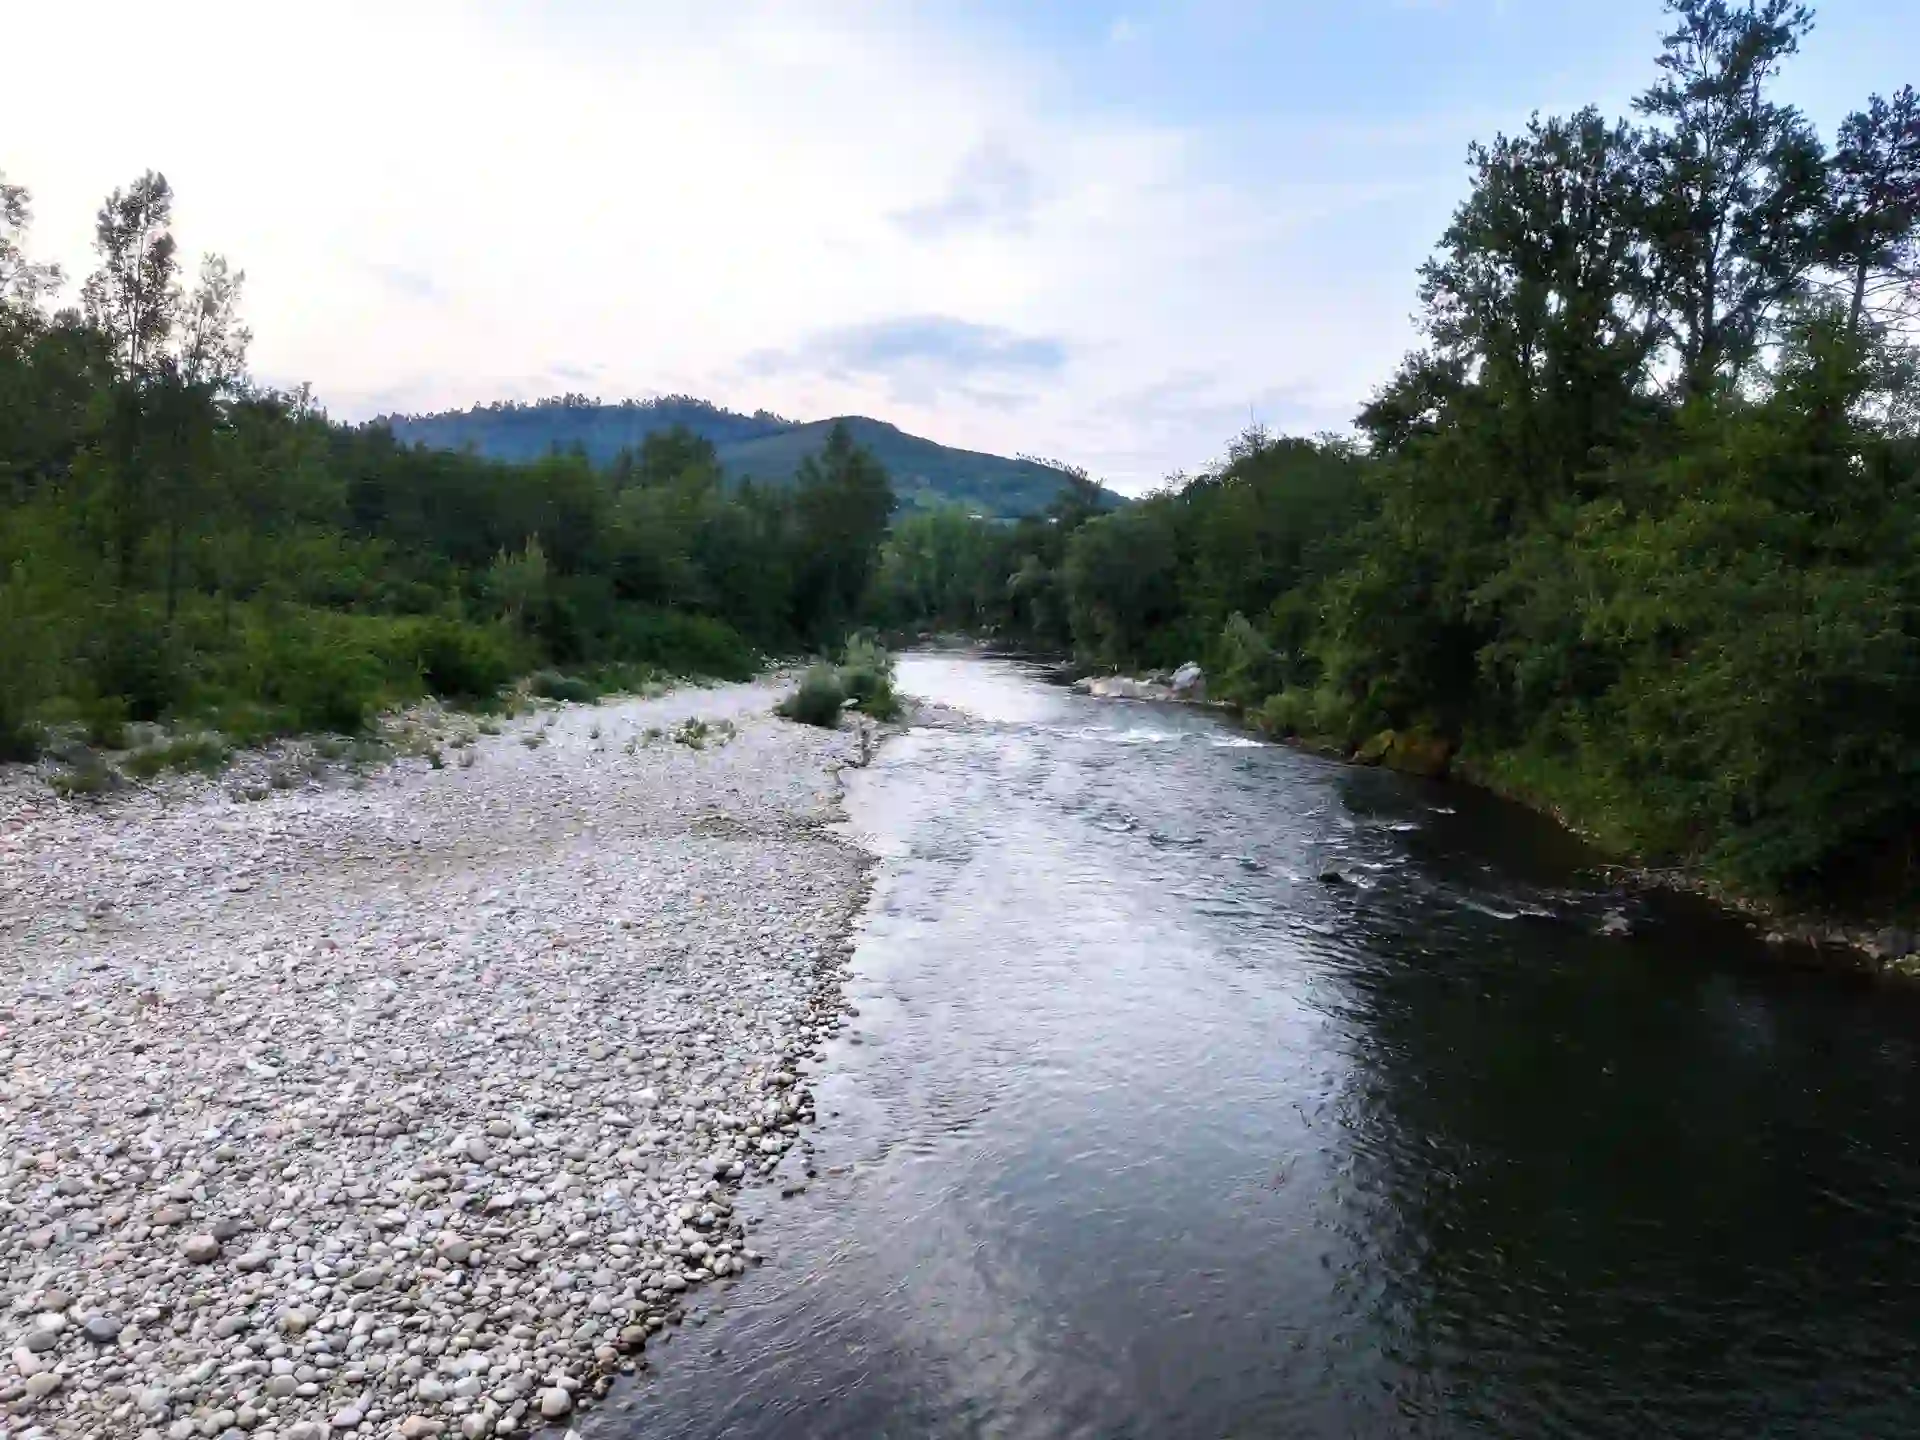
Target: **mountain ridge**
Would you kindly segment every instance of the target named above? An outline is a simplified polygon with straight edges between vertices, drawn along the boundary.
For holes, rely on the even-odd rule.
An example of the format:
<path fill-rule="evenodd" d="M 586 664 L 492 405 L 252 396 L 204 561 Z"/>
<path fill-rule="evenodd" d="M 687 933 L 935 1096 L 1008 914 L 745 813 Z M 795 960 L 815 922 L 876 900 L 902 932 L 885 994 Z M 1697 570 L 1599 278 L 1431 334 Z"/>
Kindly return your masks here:
<path fill-rule="evenodd" d="M 711 442 L 729 481 L 788 484 L 807 457 L 819 452 L 833 426 L 839 423 L 888 470 L 903 513 L 955 506 L 986 517 L 1010 519 L 1043 511 L 1068 485 L 1067 477 L 1055 465 L 944 445 L 869 416 L 850 415 L 800 422 L 765 410 L 742 414 L 691 396 L 605 402 L 574 394 L 532 402 L 500 402 L 420 415 L 393 414 L 377 417 L 403 443 L 450 450 L 472 450 L 490 458 L 520 462 L 578 446 L 595 464 L 608 465 L 622 449 L 637 448 L 648 434 L 680 426 Z"/>

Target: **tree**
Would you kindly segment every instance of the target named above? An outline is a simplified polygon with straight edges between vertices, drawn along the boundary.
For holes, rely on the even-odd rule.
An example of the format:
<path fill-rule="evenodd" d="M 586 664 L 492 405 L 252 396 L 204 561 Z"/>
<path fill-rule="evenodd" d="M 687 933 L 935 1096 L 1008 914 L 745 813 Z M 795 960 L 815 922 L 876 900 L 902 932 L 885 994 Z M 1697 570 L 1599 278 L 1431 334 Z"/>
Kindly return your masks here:
<path fill-rule="evenodd" d="M 1680 392 L 1692 396 L 1740 379 L 1759 351 L 1771 316 L 1800 286 L 1819 257 L 1824 202 L 1821 145 L 1800 112 L 1768 99 L 1769 84 L 1813 25 L 1810 9 L 1792 0 L 1666 0 L 1676 22 L 1657 61 L 1664 77 L 1636 101 L 1636 109 L 1654 123 L 1644 148 L 1650 245 L 1659 331 L 1677 352 Z"/>
<path fill-rule="evenodd" d="M 855 617 L 867 591 L 880 541 L 895 503 L 888 474 L 869 452 L 856 444 L 844 423 L 835 423 L 819 456 L 809 456 L 799 468 L 794 498 L 798 565 L 795 626 L 797 633 L 818 641 L 836 637 Z"/>
<path fill-rule="evenodd" d="M 1532 119 L 1525 134 L 1470 149 L 1474 186 L 1443 237 L 1441 253 L 1421 270 L 1426 326 L 1435 348 L 1457 374 L 1471 373 L 1484 400 L 1475 420 L 1526 504 L 1566 492 L 1615 432 L 1643 380 L 1651 347 L 1634 132 L 1589 108 L 1568 119 Z"/>
<path fill-rule="evenodd" d="M 216 394 L 232 393 L 244 380 L 246 353 L 252 338 L 251 331 L 240 322 L 238 308 L 246 272 L 231 270 L 223 257 L 209 252 L 202 257 L 197 287 L 189 299 L 182 318 L 177 361 L 180 378 L 189 386 L 204 387 Z"/>
<path fill-rule="evenodd" d="M 8 183 L 0 171 L 0 312 L 36 310 L 43 297 L 59 287 L 63 279 L 59 266 L 48 263 L 35 264 L 26 257 L 23 241 L 31 221 L 31 196 L 26 187 Z"/>
<path fill-rule="evenodd" d="M 1865 110 L 1849 115 L 1842 125 L 1830 169 L 1832 208 L 1830 240 L 1832 260 L 1848 279 L 1848 330 L 1857 336 L 1871 301 L 1911 302 L 1920 284 L 1920 97 L 1909 85 L 1888 100 L 1872 95 Z"/>
<path fill-rule="evenodd" d="M 165 176 L 150 170 L 123 192 L 117 188 L 103 205 L 97 217 L 95 247 L 102 265 L 83 287 L 82 300 L 88 322 L 106 336 L 122 378 L 137 383 L 148 378 L 163 356 L 172 336 L 178 303 L 176 243 L 171 233 L 172 193 Z"/>

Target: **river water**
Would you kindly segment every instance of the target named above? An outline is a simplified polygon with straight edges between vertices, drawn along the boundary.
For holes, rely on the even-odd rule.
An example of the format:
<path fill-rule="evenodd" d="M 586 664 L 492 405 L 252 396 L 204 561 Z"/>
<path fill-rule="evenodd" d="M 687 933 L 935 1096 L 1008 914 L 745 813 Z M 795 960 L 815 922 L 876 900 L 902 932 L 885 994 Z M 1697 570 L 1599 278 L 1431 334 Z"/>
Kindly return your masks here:
<path fill-rule="evenodd" d="M 1250 740 L 1203 711 L 1078 697 L 1030 666 L 966 654 L 905 658 L 901 686 L 958 712 L 890 743 L 850 787 L 850 821 L 885 857 L 847 995 L 858 1014 L 810 1072 L 822 1122 L 783 1179 L 741 1199 L 772 1264 L 696 1302 L 697 1313 L 592 1428 L 636 1436 L 1893 1436 L 1920 1429 L 1920 997 L 1782 965 L 1733 924 L 1686 902 L 1627 901 L 1580 878 L 1581 850 L 1546 824 L 1472 791 L 1333 764 Z M 1597 933 L 1613 911 L 1634 922 L 1629 939 Z"/>

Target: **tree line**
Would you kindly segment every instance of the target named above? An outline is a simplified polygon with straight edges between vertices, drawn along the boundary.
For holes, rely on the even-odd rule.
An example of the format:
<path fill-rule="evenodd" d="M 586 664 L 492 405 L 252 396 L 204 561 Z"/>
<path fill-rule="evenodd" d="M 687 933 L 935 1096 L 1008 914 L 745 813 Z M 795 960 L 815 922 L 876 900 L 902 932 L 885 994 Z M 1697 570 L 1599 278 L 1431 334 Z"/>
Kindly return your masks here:
<path fill-rule="evenodd" d="M 1920 103 L 1911 87 L 1866 101 L 1826 144 L 1803 114 L 1777 100 L 1776 79 L 1813 27 L 1811 10 L 1790 0 L 1673 0 L 1653 82 L 1623 120 L 1587 108 L 1471 148 L 1469 190 L 1419 278 L 1424 341 L 1357 416 L 1358 441 L 1241 436 L 1221 463 L 1110 516 L 1065 516 L 1013 530 L 933 517 L 898 527 L 880 563 L 875 603 L 892 624 L 978 625 L 1131 669 L 1201 658 L 1224 694 L 1273 731 L 1368 753 L 1455 751 L 1462 767 L 1560 814 L 1619 850 L 1690 865 L 1753 892 L 1914 899 L 1920 808 L 1920 369 L 1910 337 L 1920 291 Z"/>
<path fill-rule="evenodd" d="M 150 172 L 106 199 L 96 224 L 97 269 L 78 290 L 78 305 L 55 308 L 65 277 L 29 253 L 30 193 L 0 178 L 0 759 L 21 757 L 76 727 L 97 743 L 123 744 L 129 721 L 213 727 L 240 742 L 294 729 L 356 730 L 380 706 L 425 693 L 481 698 L 533 666 L 612 667 L 736 676 L 752 669 L 759 655 L 833 645 L 857 618 L 893 502 L 886 472 L 840 431 L 786 488 L 725 487 L 712 445 L 682 429 L 654 434 L 606 468 L 565 452 L 518 465 L 400 445 L 386 426 L 332 423 L 305 389 L 280 393 L 249 378 L 240 271 L 209 254 L 187 284 L 172 232 L 173 194 L 164 176 Z"/>

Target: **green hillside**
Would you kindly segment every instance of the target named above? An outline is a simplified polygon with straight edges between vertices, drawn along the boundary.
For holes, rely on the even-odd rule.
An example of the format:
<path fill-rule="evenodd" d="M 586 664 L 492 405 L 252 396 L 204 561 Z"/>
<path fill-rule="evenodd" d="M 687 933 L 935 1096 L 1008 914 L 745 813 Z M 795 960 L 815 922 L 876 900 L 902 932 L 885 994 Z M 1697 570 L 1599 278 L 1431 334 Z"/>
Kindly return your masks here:
<path fill-rule="evenodd" d="M 495 404 L 433 414 L 384 416 L 379 419 L 404 444 L 472 453 L 491 459 L 524 462 L 558 451 L 580 450 L 597 465 L 608 466 L 622 449 L 636 449 L 649 434 L 679 426 L 713 443 L 728 479 L 776 485 L 789 484 L 805 457 L 818 453 L 835 421 L 795 422 L 764 411 L 745 416 L 684 395 L 609 404 L 572 395 L 529 403 Z M 945 446 L 866 416 L 842 417 L 856 443 L 870 451 L 888 471 L 903 514 L 954 506 L 986 518 L 1013 518 L 1042 512 L 1067 486 L 1062 472 L 1039 463 Z"/>
<path fill-rule="evenodd" d="M 719 446 L 719 457 L 730 479 L 783 483 L 791 478 L 804 458 L 819 452 L 834 423 L 845 423 L 855 442 L 872 453 L 888 471 L 903 512 L 955 506 L 984 517 L 1016 517 L 1040 512 L 1062 492 L 1061 473 L 1038 463 L 944 446 L 868 417 L 851 416 L 799 425 L 779 433 Z"/>

